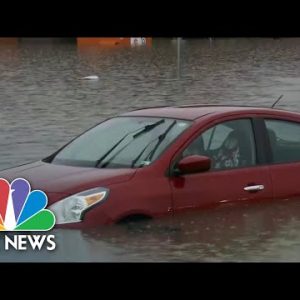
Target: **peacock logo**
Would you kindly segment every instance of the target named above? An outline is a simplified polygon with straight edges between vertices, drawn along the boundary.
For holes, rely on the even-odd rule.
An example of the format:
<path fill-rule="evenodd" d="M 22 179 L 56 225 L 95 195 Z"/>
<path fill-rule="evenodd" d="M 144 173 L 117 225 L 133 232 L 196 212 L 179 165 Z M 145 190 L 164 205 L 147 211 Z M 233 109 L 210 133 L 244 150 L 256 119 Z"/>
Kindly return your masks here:
<path fill-rule="evenodd" d="M 42 190 L 35 190 L 31 191 L 31 187 L 29 183 L 26 179 L 20 178 L 13 180 L 10 185 L 7 180 L 0 178 L 0 231 L 48 231 L 52 229 L 55 223 L 55 215 L 49 210 L 45 209 L 48 202 L 47 196 Z"/>

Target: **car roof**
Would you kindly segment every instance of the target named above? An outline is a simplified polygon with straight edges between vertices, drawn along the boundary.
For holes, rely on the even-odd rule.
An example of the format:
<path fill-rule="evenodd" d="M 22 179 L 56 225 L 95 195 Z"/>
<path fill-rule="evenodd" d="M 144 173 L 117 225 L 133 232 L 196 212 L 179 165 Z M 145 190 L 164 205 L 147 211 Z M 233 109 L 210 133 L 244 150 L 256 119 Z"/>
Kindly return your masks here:
<path fill-rule="evenodd" d="M 123 114 L 120 116 L 129 116 L 160 117 L 180 119 L 189 120 L 194 120 L 202 117 L 209 114 L 221 114 L 233 112 L 239 113 L 277 113 L 281 115 L 284 114 L 289 114 L 296 115 L 296 113 L 294 113 L 282 110 L 263 107 L 245 106 L 223 105 L 215 105 L 207 104 L 199 105 L 194 105 L 170 106 L 161 106 L 144 108 L 138 109 Z"/>

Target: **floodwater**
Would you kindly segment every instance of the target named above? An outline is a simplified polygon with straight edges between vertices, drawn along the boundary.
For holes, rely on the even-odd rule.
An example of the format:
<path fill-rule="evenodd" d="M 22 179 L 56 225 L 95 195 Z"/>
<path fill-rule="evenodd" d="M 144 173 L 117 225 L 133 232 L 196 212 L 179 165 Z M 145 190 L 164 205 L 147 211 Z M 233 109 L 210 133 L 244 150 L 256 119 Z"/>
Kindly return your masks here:
<path fill-rule="evenodd" d="M 72 42 L 24 41 L 18 45 L 0 45 L 0 123 L 1 127 L 0 142 L 0 170 L 46 157 L 72 138 L 107 117 L 139 107 L 159 105 L 174 105 L 198 103 L 243 104 L 270 106 L 281 94 L 285 95 L 277 107 L 300 111 L 300 39 L 259 39 L 245 38 L 219 39 L 192 39 L 182 40 L 180 57 L 178 57 L 176 39 L 154 39 L 152 47 L 127 48 L 121 47 L 93 47 L 79 48 Z M 86 231 L 70 230 L 55 230 L 50 233 L 56 235 L 57 249 L 52 252 L 28 252 L 0 251 L 0 261 L 213 261 L 300 261 L 300 200 L 262 203 L 247 203 L 221 206 L 215 209 L 198 211 L 126 226 L 109 226 Z M 98 81 L 87 81 L 80 78 L 91 75 L 100 76 Z"/>

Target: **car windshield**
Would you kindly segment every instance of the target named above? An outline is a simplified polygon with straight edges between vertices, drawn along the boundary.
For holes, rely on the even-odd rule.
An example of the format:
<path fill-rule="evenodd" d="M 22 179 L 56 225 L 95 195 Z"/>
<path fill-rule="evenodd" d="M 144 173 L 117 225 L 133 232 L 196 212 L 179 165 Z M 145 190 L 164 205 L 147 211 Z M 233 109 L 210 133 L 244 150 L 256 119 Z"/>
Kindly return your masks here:
<path fill-rule="evenodd" d="M 51 162 L 55 164 L 87 167 L 110 168 L 136 168 L 145 166 L 150 164 L 157 159 L 160 154 L 190 125 L 190 121 L 165 118 L 143 117 L 116 117 L 106 121 L 89 130 L 74 140 L 55 155 Z"/>

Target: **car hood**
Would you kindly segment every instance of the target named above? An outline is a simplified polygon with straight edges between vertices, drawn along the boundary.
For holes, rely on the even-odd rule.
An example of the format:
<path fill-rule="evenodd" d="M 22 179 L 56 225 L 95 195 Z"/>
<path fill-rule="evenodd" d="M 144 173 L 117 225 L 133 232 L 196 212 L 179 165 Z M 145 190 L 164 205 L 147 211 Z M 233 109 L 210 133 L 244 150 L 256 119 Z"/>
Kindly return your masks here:
<path fill-rule="evenodd" d="M 39 189 L 47 193 L 50 198 L 54 199 L 73 194 L 89 189 L 102 186 L 107 187 L 113 184 L 119 183 L 130 180 L 134 175 L 137 169 L 108 169 L 90 168 L 67 166 L 58 165 L 46 163 L 41 161 L 32 163 L 9 169 L 0 171 L 0 177 L 4 178 L 11 182 L 13 180 L 20 177 L 28 180 L 31 185 L 32 189 Z"/>

